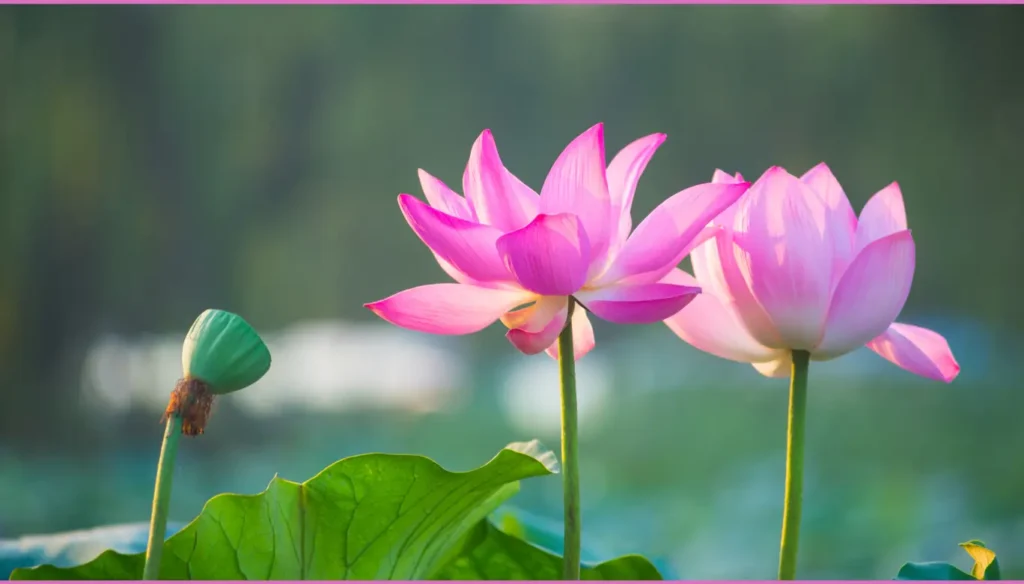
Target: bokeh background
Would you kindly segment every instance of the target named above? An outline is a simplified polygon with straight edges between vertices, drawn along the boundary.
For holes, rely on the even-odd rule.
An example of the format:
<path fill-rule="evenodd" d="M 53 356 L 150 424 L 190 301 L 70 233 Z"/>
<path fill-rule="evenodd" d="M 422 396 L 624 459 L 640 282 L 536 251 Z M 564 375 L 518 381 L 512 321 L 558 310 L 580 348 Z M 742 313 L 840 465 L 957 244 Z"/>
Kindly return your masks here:
<path fill-rule="evenodd" d="M 419 195 L 416 168 L 424 168 L 458 190 L 471 143 L 483 128 L 492 128 L 507 167 L 536 188 L 565 144 L 595 122 L 605 121 L 609 154 L 637 137 L 661 130 L 669 135 L 639 185 L 633 217 L 642 217 L 664 198 L 723 169 L 754 177 L 776 163 L 799 174 L 824 159 L 838 176 L 856 209 L 890 181 L 900 181 L 919 250 L 915 286 L 901 318 L 946 334 L 963 370 L 951 386 L 916 378 L 865 350 L 812 369 L 801 576 L 811 578 L 891 578 L 905 560 L 948 560 L 970 566 L 956 543 L 979 537 L 1001 554 L 1005 577 L 1024 577 L 1024 395 L 1017 375 L 1024 334 L 1019 278 L 1024 194 L 1015 175 L 1022 163 L 1024 7 L 751 6 L 353 6 L 331 7 L 3 7 L 0 18 L 0 538 L 147 520 L 161 433 L 160 412 L 180 371 L 180 342 L 192 319 L 208 306 L 240 312 L 266 335 L 276 358 L 271 373 L 254 387 L 220 400 L 207 435 L 184 444 L 175 481 L 172 517 L 187 522 L 215 493 L 261 491 L 274 474 L 301 481 L 343 456 L 370 451 L 423 453 L 456 470 L 481 465 L 508 442 L 536 437 L 558 449 L 555 363 L 544 356 L 524 358 L 507 345 L 499 326 L 468 338 L 441 338 L 401 331 L 374 318 L 361 304 L 445 276 L 405 223 L 394 200 L 401 191 Z M 750 367 L 702 355 L 659 326 L 623 327 L 597 322 L 598 348 L 580 362 L 585 543 L 594 557 L 639 551 L 682 578 L 771 578 L 776 565 L 783 484 L 786 382 L 762 378 Z M 558 528 L 561 483 L 555 478 L 526 482 L 515 506 Z"/>

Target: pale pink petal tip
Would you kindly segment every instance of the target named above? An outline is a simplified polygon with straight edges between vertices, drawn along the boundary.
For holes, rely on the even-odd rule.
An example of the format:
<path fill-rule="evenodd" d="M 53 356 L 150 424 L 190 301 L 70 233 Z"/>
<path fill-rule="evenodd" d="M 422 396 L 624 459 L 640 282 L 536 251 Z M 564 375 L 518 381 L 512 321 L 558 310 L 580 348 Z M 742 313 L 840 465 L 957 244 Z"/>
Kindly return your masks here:
<path fill-rule="evenodd" d="M 867 347 L 889 361 L 910 372 L 926 378 L 949 383 L 957 377 L 960 371 L 960 366 L 953 355 L 946 339 L 936 332 L 924 328 L 902 323 L 893 323 L 887 331 L 867 344 Z"/>
<path fill-rule="evenodd" d="M 736 173 L 735 176 L 728 173 L 720 169 L 716 169 L 713 174 L 712 181 L 713 183 L 726 184 L 744 182 L 741 173 Z"/>

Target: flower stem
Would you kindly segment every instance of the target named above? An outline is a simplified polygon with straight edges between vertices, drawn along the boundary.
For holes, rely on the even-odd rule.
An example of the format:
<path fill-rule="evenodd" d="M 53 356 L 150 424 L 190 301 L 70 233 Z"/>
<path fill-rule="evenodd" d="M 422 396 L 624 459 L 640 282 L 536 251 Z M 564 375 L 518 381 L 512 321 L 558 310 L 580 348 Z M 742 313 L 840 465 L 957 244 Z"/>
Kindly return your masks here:
<path fill-rule="evenodd" d="M 561 395 L 562 451 L 564 501 L 564 527 L 563 580 L 579 580 L 581 568 L 581 535 L 578 430 L 575 361 L 572 322 L 575 300 L 571 296 L 568 301 L 568 312 L 566 325 L 558 338 L 559 368 Z"/>
<path fill-rule="evenodd" d="M 160 565 L 166 531 L 175 458 L 182 428 L 182 417 L 177 413 L 167 416 L 167 422 L 158 465 L 150 528 L 142 580 L 159 580 Z"/>
<path fill-rule="evenodd" d="M 792 354 L 792 364 L 789 400 L 787 443 L 787 454 L 783 521 L 778 576 L 779 580 L 794 580 L 796 575 L 799 535 L 802 507 L 805 433 L 808 369 L 810 355 L 807 351 L 795 350 Z"/>

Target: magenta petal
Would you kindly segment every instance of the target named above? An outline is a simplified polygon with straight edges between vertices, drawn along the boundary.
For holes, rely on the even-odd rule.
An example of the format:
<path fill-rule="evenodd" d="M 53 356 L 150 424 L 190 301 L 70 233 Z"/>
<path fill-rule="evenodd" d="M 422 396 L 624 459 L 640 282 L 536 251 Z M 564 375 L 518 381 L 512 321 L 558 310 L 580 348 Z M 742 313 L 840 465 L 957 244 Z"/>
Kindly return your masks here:
<path fill-rule="evenodd" d="M 716 356 L 734 361 L 751 363 L 767 361 L 776 356 L 779 350 L 767 348 L 759 343 L 747 332 L 736 313 L 718 297 L 704 290 L 686 307 L 665 320 L 666 325 L 679 337 L 696 348 Z M 698 287 L 697 280 L 682 270 L 676 269 L 663 279 L 661 283 Z"/>
<path fill-rule="evenodd" d="M 903 199 L 899 185 L 894 182 L 875 194 L 866 204 L 861 213 L 856 233 L 856 246 L 858 250 L 862 249 L 870 243 L 888 235 L 907 229 L 907 221 Z"/>
<path fill-rule="evenodd" d="M 825 335 L 813 354 L 816 359 L 830 359 L 854 350 L 884 332 L 900 313 L 909 295 L 915 267 L 915 247 L 910 231 L 902 231 L 872 242 L 860 252 L 840 279 L 832 298 L 827 321 Z"/>
<path fill-rule="evenodd" d="M 640 178 L 653 155 L 666 138 L 666 134 L 654 134 L 636 140 L 622 149 L 609 164 L 606 173 L 609 192 L 613 213 L 620 213 L 617 223 L 613 222 L 614 232 L 611 236 L 611 245 L 618 247 L 627 238 L 632 227 L 631 208 L 636 188 Z"/>
<path fill-rule="evenodd" d="M 588 353 L 595 347 L 596 342 L 593 328 L 586 311 L 583 307 L 577 306 L 574 310 L 572 319 L 573 335 L 574 360 L 579 360 Z M 557 340 L 546 349 L 546 353 L 554 359 L 558 359 L 559 355 L 558 345 Z"/>
<path fill-rule="evenodd" d="M 767 171 L 750 189 L 737 211 L 735 222 L 736 236 L 741 252 L 736 254 L 737 267 L 756 299 L 770 317 L 786 348 L 810 350 L 821 340 L 828 311 L 832 280 L 833 254 L 825 204 L 808 186 L 781 168 L 775 167 Z"/>
<path fill-rule="evenodd" d="M 904 369 L 923 377 L 948 383 L 957 377 L 960 371 L 960 367 L 953 355 L 947 341 L 939 334 L 930 330 L 908 324 L 894 323 L 885 332 L 867 344 L 867 347 L 884 358 Z"/>
<path fill-rule="evenodd" d="M 620 324 L 646 324 L 662 321 L 677 313 L 689 304 L 700 291 L 697 287 L 657 283 L 634 285 L 614 285 L 592 291 L 582 291 L 576 295 L 577 299 L 591 312 L 604 320 Z"/>
<path fill-rule="evenodd" d="M 606 175 L 603 124 L 597 124 L 572 141 L 560 155 L 549 172 L 541 190 L 541 212 L 548 215 L 570 213 L 578 217 L 588 236 L 594 262 L 598 264 L 604 261 L 613 227 L 612 207 Z"/>
<path fill-rule="evenodd" d="M 811 188 L 825 204 L 827 232 L 832 241 L 834 267 L 833 277 L 837 279 L 855 255 L 854 243 L 857 226 L 857 217 L 841 185 L 825 163 L 820 163 L 802 176 L 800 180 Z"/>
<path fill-rule="evenodd" d="M 454 217 L 469 221 L 476 222 L 475 216 L 466 200 L 452 190 L 440 180 L 421 169 L 418 172 L 422 190 L 427 200 L 432 207 Z"/>
<path fill-rule="evenodd" d="M 547 296 L 541 298 L 533 305 L 506 315 L 501 320 L 512 329 L 506 334 L 506 338 L 523 353 L 529 355 L 537 354 L 547 349 L 557 338 L 565 326 L 567 314 L 567 297 L 561 296 Z"/>
<path fill-rule="evenodd" d="M 612 283 L 627 277 L 633 277 L 632 282 L 639 276 L 645 282 L 656 282 L 678 265 L 691 248 L 690 244 L 715 217 L 742 196 L 749 186 L 747 183 L 706 183 L 689 188 L 669 198 L 656 208 L 639 225 L 627 241 L 606 272 L 597 281 L 601 283 Z"/>
<path fill-rule="evenodd" d="M 585 284 L 590 260 L 590 247 L 587 234 L 577 217 L 570 213 L 554 215 L 539 215 L 522 229 L 504 235 L 497 240 L 497 249 L 511 273 L 524 288 L 546 296 L 567 296 L 573 294 Z"/>
<path fill-rule="evenodd" d="M 401 210 L 412 229 L 431 250 L 448 264 L 476 281 L 487 282 L 511 281 L 512 277 L 496 250 L 496 242 L 502 234 L 496 228 L 456 218 L 435 209 L 412 196 L 403 193 L 398 199 Z"/>
<path fill-rule="evenodd" d="M 451 335 L 469 334 L 480 331 L 496 321 L 507 311 L 534 298 L 531 293 L 520 290 L 494 289 L 461 284 L 445 283 L 421 286 L 403 291 L 382 300 L 366 304 L 367 308 L 388 322 L 407 329 L 434 334 Z"/>
<path fill-rule="evenodd" d="M 463 179 L 463 189 L 467 199 L 480 222 L 493 226 L 504 232 L 516 230 L 527 224 L 537 214 L 539 203 L 539 196 L 509 172 L 503 165 L 498 153 L 494 139 L 489 130 L 485 130 L 474 143 Z"/>

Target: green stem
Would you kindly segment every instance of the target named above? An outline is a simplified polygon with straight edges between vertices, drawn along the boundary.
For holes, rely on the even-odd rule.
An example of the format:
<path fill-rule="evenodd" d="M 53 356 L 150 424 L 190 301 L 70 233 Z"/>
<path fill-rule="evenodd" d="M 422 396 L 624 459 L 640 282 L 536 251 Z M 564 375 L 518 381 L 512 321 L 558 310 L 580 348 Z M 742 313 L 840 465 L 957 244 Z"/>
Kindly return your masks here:
<path fill-rule="evenodd" d="M 142 580 L 159 580 L 161 558 L 166 532 L 175 459 L 182 426 L 182 419 L 180 415 L 175 414 L 168 417 L 158 465 L 150 528 Z"/>
<path fill-rule="evenodd" d="M 563 580 L 580 580 L 581 542 L 578 430 L 575 361 L 572 324 L 575 299 L 570 297 L 568 301 L 568 313 L 566 326 L 558 337 L 559 361 L 559 369 L 561 392 L 562 451 L 564 502 L 564 527 Z"/>
<path fill-rule="evenodd" d="M 810 355 L 808 351 L 795 350 L 792 354 L 792 363 L 788 417 L 787 454 L 783 520 L 778 577 L 781 580 L 794 580 L 796 575 L 799 535 L 802 507 L 805 433 L 808 369 Z"/>

